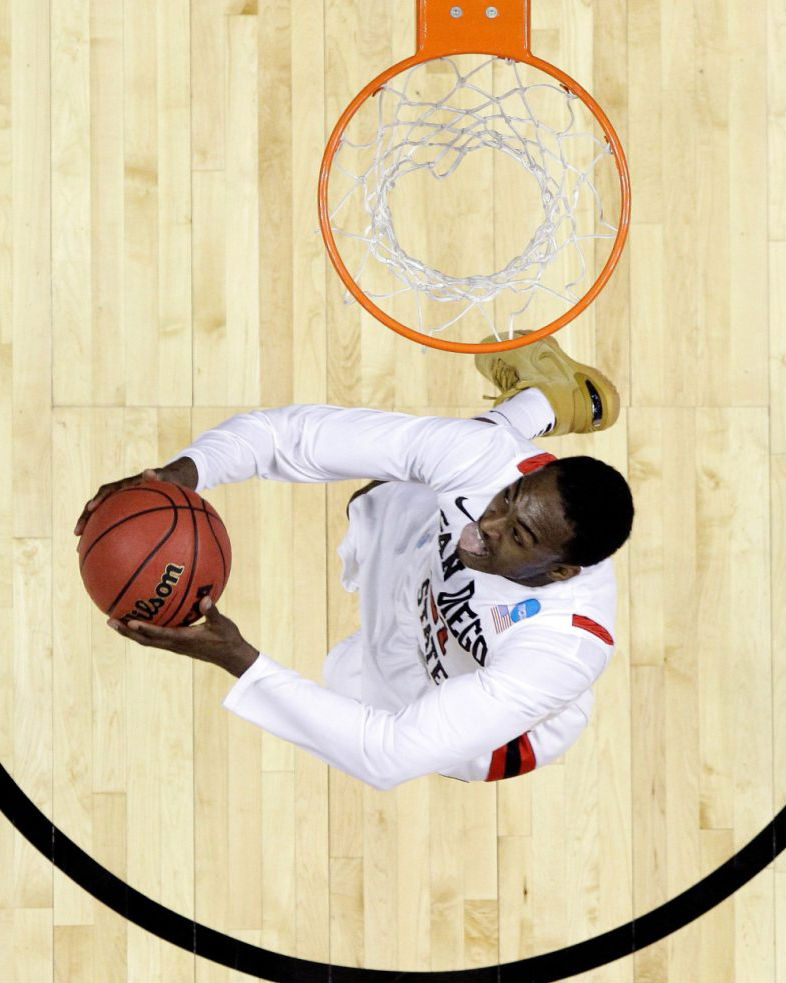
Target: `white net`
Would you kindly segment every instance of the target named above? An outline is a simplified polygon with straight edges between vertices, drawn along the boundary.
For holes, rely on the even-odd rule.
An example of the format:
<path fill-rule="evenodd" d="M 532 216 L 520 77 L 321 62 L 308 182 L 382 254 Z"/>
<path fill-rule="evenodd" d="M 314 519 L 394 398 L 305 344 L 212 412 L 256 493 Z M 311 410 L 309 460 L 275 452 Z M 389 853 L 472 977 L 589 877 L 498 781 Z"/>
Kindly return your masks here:
<path fill-rule="evenodd" d="M 593 284 L 610 251 L 618 228 L 613 223 L 619 207 L 619 184 L 613 154 L 592 113 L 581 100 L 546 75 L 522 63 L 476 56 L 434 59 L 395 77 L 361 106 L 344 133 L 331 170 L 328 205 L 333 234 L 345 265 L 362 290 L 389 315 L 423 333 L 476 342 L 485 333 L 508 339 L 516 329 L 541 327 L 574 306 Z"/>

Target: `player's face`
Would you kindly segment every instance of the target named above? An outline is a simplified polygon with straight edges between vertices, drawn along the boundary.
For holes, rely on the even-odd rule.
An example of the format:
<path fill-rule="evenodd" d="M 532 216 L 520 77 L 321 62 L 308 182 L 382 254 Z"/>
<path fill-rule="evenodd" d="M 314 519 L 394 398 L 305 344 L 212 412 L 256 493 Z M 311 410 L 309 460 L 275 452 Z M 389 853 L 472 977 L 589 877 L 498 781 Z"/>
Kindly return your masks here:
<path fill-rule="evenodd" d="M 496 574 L 529 586 L 542 586 L 557 580 L 565 580 L 577 574 L 581 568 L 562 562 L 563 548 L 572 538 L 573 530 L 565 515 L 554 472 L 540 470 L 524 476 L 495 495 L 478 520 L 470 523 L 462 531 L 458 548 L 459 557 L 466 567 L 485 573 Z"/>

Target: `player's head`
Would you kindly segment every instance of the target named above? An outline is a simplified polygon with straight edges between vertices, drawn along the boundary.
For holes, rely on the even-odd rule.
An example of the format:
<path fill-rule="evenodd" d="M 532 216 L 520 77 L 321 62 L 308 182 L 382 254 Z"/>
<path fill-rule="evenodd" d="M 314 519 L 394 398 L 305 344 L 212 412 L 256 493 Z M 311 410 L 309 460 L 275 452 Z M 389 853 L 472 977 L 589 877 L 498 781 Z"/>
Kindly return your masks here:
<path fill-rule="evenodd" d="M 569 579 L 579 573 L 581 567 L 595 564 L 609 556 L 623 544 L 630 533 L 633 515 L 632 497 L 626 481 L 614 468 L 592 457 L 570 457 L 554 461 L 524 476 L 495 495 L 477 522 L 469 524 L 462 533 L 458 554 L 466 567 L 497 575 L 532 586 L 540 586 L 556 581 Z"/>
<path fill-rule="evenodd" d="M 597 459 L 587 456 L 575 456 L 554 461 L 546 466 L 557 473 L 557 487 L 566 518 L 573 528 L 573 536 L 566 546 L 563 558 L 566 562 L 589 566 L 600 562 L 610 556 L 625 543 L 631 532 L 634 510 L 632 495 L 626 480 L 616 469 Z"/>

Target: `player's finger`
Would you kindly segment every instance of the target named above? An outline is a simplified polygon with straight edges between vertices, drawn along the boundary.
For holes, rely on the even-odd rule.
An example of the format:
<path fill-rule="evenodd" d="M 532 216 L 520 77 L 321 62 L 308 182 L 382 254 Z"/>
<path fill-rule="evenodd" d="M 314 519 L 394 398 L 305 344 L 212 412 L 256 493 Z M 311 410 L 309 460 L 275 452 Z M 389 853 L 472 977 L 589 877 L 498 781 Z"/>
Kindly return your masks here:
<path fill-rule="evenodd" d="M 92 509 L 86 505 L 79 517 L 74 528 L 74 534 L 77 536 L 81 536 L 84 531 L 86 525 L 91 513 Z"/>
<path fill-rule="evenodd" d="M 154 469 L 145 469 L 143 472 L 114 482 L 102 484 L 91 499 L 87 502 L 74 528 L 74 535 L 81 536 L 91 514 L 106 497 L 119 489 L 142 483 L 143 481 L 160 480 L 158 472 Z"/>
<path fill-rule="evenodd" d="M 74 535 L 81 536 L 86 524 L 91 514 L 102 500 L 118 488 L 122 486 L 124 482 L 115 482 L 100 486 L 94 496 L 86 503 L 82 512 L 78 519 L 74 529 Z"/>
<path fill-rule="evenodd" d="M 210 629 L 214 637 L 226 639 L 232 637 L 238 633 L 236 625 L 227 617 L 219 612 L 218 608 L 209 596 L 200 600 L 200 611 L 205 617 L 205 626 Z"/>
<path fill-rule="evenodd" d="M 94 511 L 100 502 L 109 495 L 126 484 L 137 480 L 138 476 L 109 483 L 102 484 L 91 499 L 86 503 L 85 510 L 88 513 Z"/>
<path fill-rule="evenodd" d="M 172 644 L 177 642 L 177 636 L 173 637 L 173 630 L 147 624 L 143 622 L 133 621 L 126 623 L 120 622 L 115 619 L 109 619 L 107 624 L 120 634 L 135 641 L 139 644 L 161 648 L 169 648 Z"/>
<path fill-rule="evenodd" d="M 137 632 L 130 630 L 127 625 L 114 619 L 109 619 L 107 622 L 108 626 L 112 628 L 119 634 L 124 637 L 146 646 L 150 646 L 152 643 Z"/>
<path fill-rule="evenodd" d="M 127 624 L 130 630 L 146 638 L 157 641 L 164 641 L 174 643 L 181 639 L 183 634 L 183 629 L 175 629 L 160 626 L 146 622 L 134 620 L 130 620 Z"/>
<path fill-rule="evenodd" d="M 89 507 L 90 503 L 88 503 L 84 508 L 77 521 L 74 530 L 74 534 L 77 536 L 81 536 L 84 530 L 88 520 L 95 506 Z"/>
<path fill-rule="evenodd" d="M 222 616 L 213 602 L 209 595 L 202 598 L 199 603 L 199 609 L 201 614 L 205 616 L 207 621 L 215 623 L 221 620 Z"/>
<path fill-rule="evenodd" d="M 85 505 L 76 523 L 74 530 L 75 535 L 81 536 L 88 519 L 99 503 L 113 489 L 108 486 L 101 486 L 93 497 Z"/>

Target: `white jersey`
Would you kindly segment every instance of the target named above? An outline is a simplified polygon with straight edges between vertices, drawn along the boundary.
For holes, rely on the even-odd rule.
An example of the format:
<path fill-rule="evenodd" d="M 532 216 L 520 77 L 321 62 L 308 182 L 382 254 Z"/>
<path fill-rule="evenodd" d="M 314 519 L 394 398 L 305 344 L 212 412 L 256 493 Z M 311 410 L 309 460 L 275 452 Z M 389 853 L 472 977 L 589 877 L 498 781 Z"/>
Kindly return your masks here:
<path fill-rule="evenodd" d="M 585 728 L 592 706 L 592 688 L 612 652 L 616 593 L 611 559 L 585 569 L 569 580 L 534 589 L 464 567 L 455 551 L 462 528 L 481 514 L 493 495 L 528 471 L 551 459 L 511 426 L 471 420 L 427 417 L 324 406 L 297 406 L 238 415 L 200 437 L 184 454 L 194 459 L 199 475 L 197 490 L 252 477 L 311 482 L 363 477 L 388 481 L 353 501 L 348 533 L 339 550 L 344 565 L 343 586 L 361 592 L 361 630 L 329 654 L 325 672 L 329 690 L 262 654 L 236 684 L 223 704 L 239 715 L 378 788 L 389 788 L 407 780 L 434 772 L 465 780 L 492 780 L 520 774 L 559 758 Z"/>

